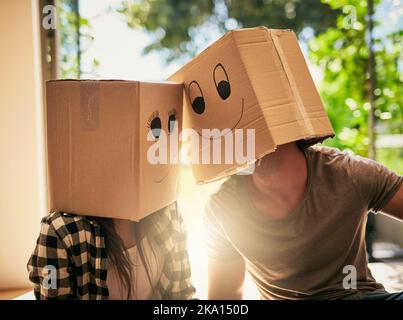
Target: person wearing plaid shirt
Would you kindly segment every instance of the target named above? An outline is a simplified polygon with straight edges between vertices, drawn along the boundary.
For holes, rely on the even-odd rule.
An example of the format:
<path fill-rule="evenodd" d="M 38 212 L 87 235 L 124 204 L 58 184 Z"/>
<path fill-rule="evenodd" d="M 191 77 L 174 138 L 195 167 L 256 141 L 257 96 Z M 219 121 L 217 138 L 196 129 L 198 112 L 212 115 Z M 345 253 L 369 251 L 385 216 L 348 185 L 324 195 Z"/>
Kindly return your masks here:
<path fill-rule="evenodd" d="M 37 299 L 91 299 L 96 300 L 109 299 L 109 293 L 107 280 L 108 272 L 108 259 L 105 232 L 95 218 L 59 212 L 53 212 L 42 219 L 40 234 L 34 251 L 27 264 L 30 280 L 34 285 L 34 294 Z M 140 221 L 147 231 L 146 237 L 151 238 L 158 247 L 163 257 L 163 262 L 160 274 L 154 289 L 160 299 L 191 299 L 196 291 L 190 280 L 191 272 L 186 245 L 186 233 L 182 218 L 175 202 Z M 48 281 L 52 266 L 56 273 L 56 280 L 53 287 Z"/>

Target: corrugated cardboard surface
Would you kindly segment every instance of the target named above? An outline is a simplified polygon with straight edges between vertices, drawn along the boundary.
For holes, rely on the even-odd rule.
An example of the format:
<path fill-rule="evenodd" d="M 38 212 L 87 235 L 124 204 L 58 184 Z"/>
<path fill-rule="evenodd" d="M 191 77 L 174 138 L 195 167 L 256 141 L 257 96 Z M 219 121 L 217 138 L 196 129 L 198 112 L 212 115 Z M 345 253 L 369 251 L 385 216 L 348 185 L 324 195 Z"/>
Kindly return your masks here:
<path fill-rule="evenodd" d="M 203 128 L 234 129 L 256 129 L 256 159 L 274 151 L 278 145 L 300 140 L 319 141 L 334 135 L 333 130 L 311 77 L 295 35 L 291 30 L 270 30 L 263 27 L 235 30 L 228 33 L 171 76 L 170 80 L 184 83 L 186 89 L 184 100 L 185 128 L 193 128 L 200 133 Z M 211 181 L 233 173 L 241 166 L 235 163 L 218 165 L 214 164 L 198 164 L 193 166 L 195 178 L 200 183 Z M 223 98 L 219 92 L 217 84 L 222 80 L 230 82 L 230 95 Z M 195 112 L 191 104 L 197 96 L 202 96 L 206 105 L 203 112 Z M 199 153 L 203 151 L 200 146 Z"/>
<path fill-rule="evenodd" d="M 147 141 L 148 128 L 147 123 L 148 118 L 156 114 L 166 115 L 172 107 L 181 115 L 182 105 L 182 84 L 156 84 L 133 81 L 65 81 L 51 81 L 47 83 L 47 135 L 48 155 L 49 211 L 60 211 L 97 216 L 137 220 L 176 200 L 179 180 L 178 166 L 152 165 L 146 160 L 147 148 L 152 142 Z M 154 175 L 169 168 L 169 175 L 156 181 Z"/>

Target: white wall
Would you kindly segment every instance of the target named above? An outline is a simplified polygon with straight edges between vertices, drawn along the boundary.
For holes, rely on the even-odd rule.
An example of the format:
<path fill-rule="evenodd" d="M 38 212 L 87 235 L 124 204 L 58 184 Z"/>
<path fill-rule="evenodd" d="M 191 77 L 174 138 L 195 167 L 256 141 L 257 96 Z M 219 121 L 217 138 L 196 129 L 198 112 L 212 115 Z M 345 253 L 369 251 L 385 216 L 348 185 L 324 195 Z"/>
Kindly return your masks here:
<path fill-rule="evenodd" d="M 39 21 L 39 11 L 37 1 L 33 0 L 0 0 L 0 7 L 0 288 L 28 287 L 26 263 L 33 249 L 39 230 L 40 219 L 45 213 L 43 138 L 43 126 L 42 89 L 40 56 Z"/>

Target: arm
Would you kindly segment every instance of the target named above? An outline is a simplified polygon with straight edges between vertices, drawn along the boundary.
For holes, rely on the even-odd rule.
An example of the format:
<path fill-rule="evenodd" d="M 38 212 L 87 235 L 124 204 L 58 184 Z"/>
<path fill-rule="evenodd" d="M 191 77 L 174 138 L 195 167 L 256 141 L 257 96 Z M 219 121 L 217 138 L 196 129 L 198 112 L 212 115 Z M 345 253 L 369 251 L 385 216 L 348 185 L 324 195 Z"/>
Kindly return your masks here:
<path fill-rule="evenodd" d="M 34 292 L 36 299 L 40 300 L 51 299 L 65 299 L 74 298 L 74 290 L 71 284 L 70 267 L 68 254 L 60 238 L 52 225 L 42 222 L 41 231 L 35 249 L 28 262 L 27 266 L 30 281 L 34 284 Z"/>
<path fill-rule="evenodd" d="M 382 212 L 385 213 L 385 214 L 403 221 L 403 184 L 401 184 L 399 189 L 397 192 L 389 202 L 382 208 Z"/>
<path fill-rule="evenodd" d="M 241 300 L 243 296 L 243 287 L 245 275 L 245 264 L 243 259 L 230 260 L 226 261 L 222 261 L 214 259 L 209 259 L 208 264 L 208 299 L 213 300 Z"/>
<path fill-rule="evenodd" d="M 243 295 L 243 286 L 245 275 L 245 261 L 227 235 L 224 225 L 223 219 L 220 219 L 223 210 L 226 210 L 222 204 L 216 201 L 214 197 L 211 197 L 206 205 L 204 218 L 206 237 L 208 252 L 208 299 L 242 299 Z"/>
<path fill-rule="evenodd" d="M 372 160 L 356 156 L 350 156 L 349 161 L 348 172 L 351 177 L 360 197 L 367 206 L 368 210 L 376 212 L 382 211 L 387 214 L 398 219 L 403 219 L 402 206 L 403 208 L 403 191 L 402 189 L 403 177 L 392 171 L 383 165 Z"/>

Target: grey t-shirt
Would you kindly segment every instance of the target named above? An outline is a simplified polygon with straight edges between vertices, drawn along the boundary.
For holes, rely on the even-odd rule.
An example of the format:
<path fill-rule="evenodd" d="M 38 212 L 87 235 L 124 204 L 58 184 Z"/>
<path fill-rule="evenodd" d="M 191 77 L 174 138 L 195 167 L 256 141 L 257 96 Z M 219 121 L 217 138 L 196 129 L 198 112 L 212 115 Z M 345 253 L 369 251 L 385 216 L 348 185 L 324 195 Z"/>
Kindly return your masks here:
<path fill-rule="evenodd" d="M 383 286 L 376 282 L 367 266 L 365 239 L 365 228 L 368 210 L 378 211 L 389 201 L 398 190 L 403 178 L 377 163 L 368 159 L 343 153 L 336 149 L 324 147 L 311 147 L 304 150 L 307 161 L 308 171 L 307 191 L 299 207 L 283 219 L 275 219 L 262 215 L 255 210 L 248 194 L 245 176 L 233 176 L 224 183 L 217 192 L 210 197 L 206 207 L 205 218 L 209 259 L 245 259 L 247 269 L 257 286 L 263 299 L 331 299 L 340 298 L 352 294 L 357 290 L 364 291 L 383 290 Z M 357 289 L 343 289 L 343 279 L 348 275 L 352 275 L 350 267 L 344 266 L 355 266 L 357 273 Z"/>

